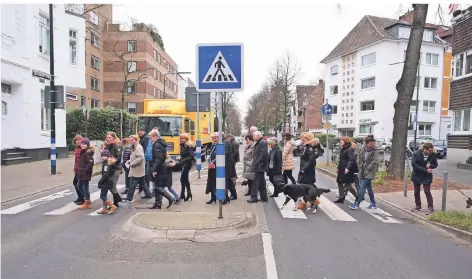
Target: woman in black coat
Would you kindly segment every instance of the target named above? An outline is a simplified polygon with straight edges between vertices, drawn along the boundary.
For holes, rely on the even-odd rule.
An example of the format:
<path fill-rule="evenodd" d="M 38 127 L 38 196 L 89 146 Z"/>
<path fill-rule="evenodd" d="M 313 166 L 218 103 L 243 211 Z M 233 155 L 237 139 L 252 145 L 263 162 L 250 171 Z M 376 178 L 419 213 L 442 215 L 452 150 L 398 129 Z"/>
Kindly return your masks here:
<path fill-rule="evenodd" d="M 276 138 L 270 138 L 268 141 L 268 145 L 270 149 L 268 157 L 268 167 L 267 174 L 269 178 L 269 181 L 273 184 L 274 188 L 274 192 L 272 193 L 274 194 L 269 197 L 277 197 L 280 192 L 283 190 L 279 188 L 279 186 L 274 181 L 274 176 L 282 174 L 282 153 L 280 149 L 277 145 L 277 141 Z"/>
<path fill-rule="evenodd" d="M 300 171 L 298 175 L 298 179 L 297 182 L 301 184 L 308 184 L 313 185 L 316 181 L 315 175 L 316 159 L 318 158 L 318 154 L 314 146 L 314 137 L 312 133 L 304 132 L 306 133 L 302 133 L 301 138 L 300 138 L 303 144 L 302 153 L 300 157 Z"/>
<path fill-rule="evenodd" d="M 358 169 L 355 155 L 355 151 L 352 147 L 352 140 L 348 137 L 341 137 L 340 143 L 341 151 L 339 157 L 339 163 L 337 169 L 337 177 L 336 182 L 338 183 L 339 195 L 339 199 L 333 202 L 338 203 L 344 203 L 346 195 L 348 191 L 352 193 L 357 198 L 357 194 L 353 187 L 355 173 Z"/>
<path fill-rule="evenodd" d="M 423 185 L 423 189 L 427 200 L 428 208 L 428 215 L 434 212 L 433 199 L 430 189 L 431 184 L 433 180 L 433 169 L 437 168 L 438 164 L 437 157 L 434 151 L 434 147 L 432 143 L 424 143 L 419 150 L 415 151 L 411 160 L 411 164 L 413 169 L 411 179 L 414 185 L 415 209 L 414 207 L 413 211 L 418 211 L 422 209 L 420 193 L 421 185 Z"/>

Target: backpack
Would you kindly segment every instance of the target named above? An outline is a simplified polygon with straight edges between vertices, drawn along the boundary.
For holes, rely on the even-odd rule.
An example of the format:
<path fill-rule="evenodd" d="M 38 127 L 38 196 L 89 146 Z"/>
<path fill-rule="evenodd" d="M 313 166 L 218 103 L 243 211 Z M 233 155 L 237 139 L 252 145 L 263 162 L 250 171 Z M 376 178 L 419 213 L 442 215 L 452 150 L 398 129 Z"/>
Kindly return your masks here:
<path fill-rule="evenodd" d="M 146 149 L 145 156 L 145 160 L 148 161 L 152 161 L 153 157 L 152 159 L 152 144 L 153 144 L 151 139 L 149 139 L 148 142 Z"/>

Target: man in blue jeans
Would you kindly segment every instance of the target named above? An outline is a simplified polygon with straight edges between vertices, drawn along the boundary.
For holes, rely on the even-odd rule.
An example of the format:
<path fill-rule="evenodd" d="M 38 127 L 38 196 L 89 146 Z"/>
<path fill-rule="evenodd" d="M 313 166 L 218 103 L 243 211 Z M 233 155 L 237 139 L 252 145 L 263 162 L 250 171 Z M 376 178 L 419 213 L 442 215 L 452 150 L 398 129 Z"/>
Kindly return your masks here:
<path fill-rule="evenodd" d="M 368 209 L 377 209 L 376 205 L 373 191 L 372 186 L 372 181 L 375 177 L 378 170 L 378 151 L 375 146 L 375 140 L 373 135 L 368 135 L 364 140 L 364 145 L 360 149 L 357 155 L 357 163 L 359 170 L 360 187 L 360 191 L 357 197 L 355 202 L 349 207 L 354 210 L 358 209 L 361 202 L 364 198 L 367 189 L 371 203 Z"/>

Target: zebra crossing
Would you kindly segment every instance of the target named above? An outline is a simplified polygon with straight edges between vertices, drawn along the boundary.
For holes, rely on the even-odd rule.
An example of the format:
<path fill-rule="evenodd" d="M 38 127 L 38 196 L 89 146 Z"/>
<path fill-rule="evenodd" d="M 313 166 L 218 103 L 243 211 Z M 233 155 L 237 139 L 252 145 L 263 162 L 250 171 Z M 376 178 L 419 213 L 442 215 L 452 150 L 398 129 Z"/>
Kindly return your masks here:
<path fill-rule="evenodd" d="M 359 222 L 353 215 L 357 212 L 346 209 L 346 210 L 341 207 L 334 203 L 324 195 L 319 197 L 320 203 L 318 212 L 323 211 L 332 221 L 351 222 Z M 282 194 L 278 194 L 280 196 L 273 198 L 283 218 L 296 219 L 308 219 L 307 215 L 312 214 L 311 211 L 305 211 L 298 209 L 294 211 L 295 204 L 292 199 L 283 209 L 280 209 L 286 197 Z M 373 209 L 367 208 L 370 204 L 363 200 L 360 205 L 360 210 L 356 211 L 362 211 L 379 221 L 390 224 L 403 224 L 403 222 L 395 218 L 389 213 L 379 208 Z M 351 193 L 348 193 L 346 200 L 349 204 L 354 202 L 355 200 Z M 273 185 L 267 185 L 268 189 L 271 194 L 275 191 Z M 331 193 L 339 194 L 338 189 L 333 189 Z M 349 213 L 345 210 L 351 211 Z M 347 208 L 347 203 L 345 207 Z"/>

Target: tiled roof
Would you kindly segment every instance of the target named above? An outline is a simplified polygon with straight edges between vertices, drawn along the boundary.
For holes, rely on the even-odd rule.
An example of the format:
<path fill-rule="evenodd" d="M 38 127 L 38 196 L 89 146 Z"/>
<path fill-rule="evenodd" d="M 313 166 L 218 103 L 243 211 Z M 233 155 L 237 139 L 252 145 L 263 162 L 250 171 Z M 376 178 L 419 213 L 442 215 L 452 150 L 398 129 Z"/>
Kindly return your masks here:
<path fill-rule="evenodd" d="M 361 20 L 343 39 L 331 52 L 327 57 L 320 61 L 320 63 L 324 63 L 330 60 L 350 53 L 358 49 L 374 43 L 385 39 L 396 40 L 398 38 L 388 31 L 387 28 L 396 24 L 410 25 L 409 23 L 404 21 L 367 15 L 361 19 Z M 427 28 L 431 28 L 433 27 L 428 25 Z"/>

